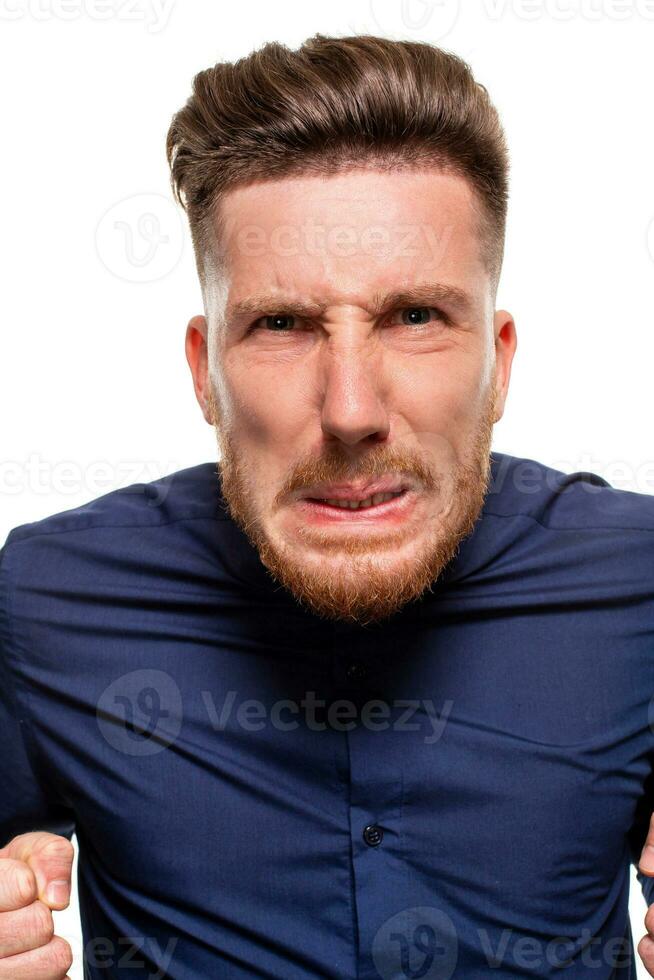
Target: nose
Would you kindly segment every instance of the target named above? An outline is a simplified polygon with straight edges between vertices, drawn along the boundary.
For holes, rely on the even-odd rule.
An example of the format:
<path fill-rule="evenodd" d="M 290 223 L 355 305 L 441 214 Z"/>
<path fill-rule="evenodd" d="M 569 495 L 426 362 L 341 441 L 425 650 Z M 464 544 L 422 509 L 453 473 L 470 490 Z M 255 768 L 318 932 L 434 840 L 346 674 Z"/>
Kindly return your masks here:
<path fill-rule="evenodd" d="M 324 366 L 324 394 L 321 417 L 322 431 L 328 438 L 337 439 L 346 445 L 353 445 L 365 439 L 381 440 L 387 438 L 390 426 L 388 414 L 382 400 L 382 371 L 379 352 L 367 349 L 365 343 L 355 346 L 343 347 L 326 352 L 326 362 Z"/>

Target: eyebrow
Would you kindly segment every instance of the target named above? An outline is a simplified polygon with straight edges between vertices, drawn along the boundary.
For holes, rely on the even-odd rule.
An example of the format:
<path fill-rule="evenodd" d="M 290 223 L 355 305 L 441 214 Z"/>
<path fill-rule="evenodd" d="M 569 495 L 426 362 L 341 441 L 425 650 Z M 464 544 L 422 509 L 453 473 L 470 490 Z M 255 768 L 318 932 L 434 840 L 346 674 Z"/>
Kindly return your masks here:
<path fill-rule="evenodd" d="M 452 306 L 463 315 L 471 314 L 474 304 L 472 296 L 457 286 L 435 282 L 423 281 L 401 290 L 385 293 L 375 292 L 366 308 L 371 316 L 376 317 L 392 309 L 403 306 L 423 306 L 435 302 Z M 324 313 L 327 306 L 297 299 L 282 293 L 266 293 L 247 297 L 233 303 L 229 303 L 226 310 L 227 322 L 239 317 L 283 312 L 305 317 L 317 317 Z"/>

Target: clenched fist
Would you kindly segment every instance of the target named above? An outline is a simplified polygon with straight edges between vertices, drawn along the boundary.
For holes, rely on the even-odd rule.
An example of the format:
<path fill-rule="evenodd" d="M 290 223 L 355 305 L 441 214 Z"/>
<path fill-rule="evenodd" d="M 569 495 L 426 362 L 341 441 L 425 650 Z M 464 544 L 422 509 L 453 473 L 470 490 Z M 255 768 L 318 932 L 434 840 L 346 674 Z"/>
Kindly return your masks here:
<path fill-rule="evenodd" d="M 54 924 L 52 910 L 62 910 L 68 905 L 70 898 L 71 872 L 74 850 L 70 841 L 64 837 L 45 832 L 33 832 L 14 837 L 0 852 L 0 980 L 69 980 L 67 973 L 73 961 L 71 947 L 63 938 L 54 935 Z"/>
<path fill-rule="evenodd" d="M 650 975 L 654 976 L 654 903 L 650 903 L 645 918 L 646 935 L 642 937 L 637 948 L 644 965 Z M 654 876 L 654 812 L 651 816 L 648 834 L 640 856 L 638 868 L 641 873 L 648 876 Z"/>

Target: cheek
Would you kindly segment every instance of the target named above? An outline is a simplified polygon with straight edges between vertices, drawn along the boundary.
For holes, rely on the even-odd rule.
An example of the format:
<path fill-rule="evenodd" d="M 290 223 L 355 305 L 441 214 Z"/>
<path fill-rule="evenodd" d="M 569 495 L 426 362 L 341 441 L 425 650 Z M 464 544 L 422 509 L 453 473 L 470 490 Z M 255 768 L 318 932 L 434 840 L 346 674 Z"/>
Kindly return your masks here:
<path fill-rule="evenodd" d="M 417 366 L 415 361 L 404 370 L 396 372 L 394 383 L 397 410 L 412 427 L 444 434 L 453 433 L 460 427 L 464 428 L 477 417 L 481 384 L 480 371 L 468 363 L 456 363 L 452 360 L 435 358 L 428 364 Z"/>
<path fill-rule="evenodd" d="M 240 365 L 225 372 L 224 387 L 228 417 L 234 432 L 242 439 L 262 449 L 279 445 L 288 448 L 298 442 L 298 436 L 309 428 L 311 423 L 311 411 L 309 403 L 310 386 L 294 372 L 255 363 L 246 366 Z"/>

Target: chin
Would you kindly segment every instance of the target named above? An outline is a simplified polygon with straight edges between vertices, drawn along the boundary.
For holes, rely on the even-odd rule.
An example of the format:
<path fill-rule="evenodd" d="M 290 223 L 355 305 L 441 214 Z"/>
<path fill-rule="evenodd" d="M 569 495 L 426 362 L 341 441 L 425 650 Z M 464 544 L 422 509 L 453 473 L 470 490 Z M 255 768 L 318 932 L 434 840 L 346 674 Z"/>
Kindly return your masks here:
<path fill-rule="evenodd" d="M 260 558 L 276 580 L 293 595 L 299 604 L 316 615 L 332 620 L 349 620 L 363 625 L 383 621 L 396 614 L 409 603 L 420 598 L 437 579 L 455 552 L 458 541 L 450 539 L 425 546 L 425 554 L 419 554 L 412 539 L 409 555 L 402 557 L 396 548 L 376 551 L 369 547 L 366 552 L 353 555 L 344 554 L 342 546 L 327 557 L 319 550 L 288 546 L 278 549 L 268 540 L 259 545 Z"/>

